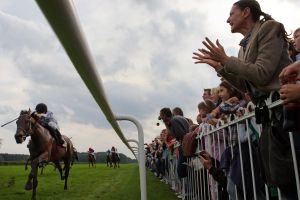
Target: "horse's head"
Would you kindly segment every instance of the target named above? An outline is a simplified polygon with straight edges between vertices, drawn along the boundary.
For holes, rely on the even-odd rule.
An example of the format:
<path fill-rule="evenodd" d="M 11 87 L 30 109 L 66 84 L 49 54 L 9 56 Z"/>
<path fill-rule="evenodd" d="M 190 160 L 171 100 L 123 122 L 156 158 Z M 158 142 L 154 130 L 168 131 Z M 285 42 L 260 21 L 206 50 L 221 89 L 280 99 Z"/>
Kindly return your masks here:
<path fill-rule="evenodd" d="M 18 119 L 16 122 L 17 126 L 17 131 L 16 129 L 15 137 L 16 143 L 18 143 L 19 144 L 24 142 L 27 136 L 29 136 L 29 135 L 32 130 L 31 127 L 32 129 L 31 114 L 30 116 L 31 112 L 30 109 L 27 111 L 22 110 Z"/>

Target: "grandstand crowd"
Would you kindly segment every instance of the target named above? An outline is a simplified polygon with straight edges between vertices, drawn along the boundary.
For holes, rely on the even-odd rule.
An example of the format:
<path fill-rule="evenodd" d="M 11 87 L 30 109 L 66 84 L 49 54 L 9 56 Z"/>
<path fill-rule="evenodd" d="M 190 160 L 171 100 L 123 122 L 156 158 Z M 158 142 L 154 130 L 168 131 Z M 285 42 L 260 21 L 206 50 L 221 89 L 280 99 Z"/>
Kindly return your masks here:
<path fill-rule="evenodd" d="M 158 119 L 162 122 L 163 127 L 159 135 L 149 143 L 145 144 L 146 162 L 146 167 L 153 172 L 155 176 L 163 182 L 169 185 L 179 198 L 188 200 L 205 199 L 219 200 L 228 199 L 284 199 L 293 200 L 300 199 L 299 169 L 300 165 L 300 83 L 300 28 L 296 28 L 290 36 L 286 33 L 283 24 L 273 19 L 270 15 L 263 12 L 258 2 L 254 0 L 240 0 L 233 4 L 227 22 L 231 27 L 231 33 L 241 33 L 244 37 L 239 44 L 240 48 L 238 56 L 228 56 L 218 40 L 214 43 L 207 37 L 203 42 L 203 46 L 192 54 L 196 64 L 204 63 L 214 68 L 220 79 L 220 84 L 203 91 L 202 100 L 194 105 L 199 114 L 193 120 L 185 116 L 181 108 L 177 107 L 172 109 L 166 106 L 160 110 Z"/>

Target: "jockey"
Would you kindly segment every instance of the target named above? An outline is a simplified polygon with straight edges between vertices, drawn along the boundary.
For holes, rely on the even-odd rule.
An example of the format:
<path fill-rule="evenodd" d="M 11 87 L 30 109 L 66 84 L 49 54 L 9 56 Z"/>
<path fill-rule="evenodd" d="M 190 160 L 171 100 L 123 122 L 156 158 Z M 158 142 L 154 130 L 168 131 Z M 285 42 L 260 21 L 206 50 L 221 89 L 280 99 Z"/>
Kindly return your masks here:
<path fill-rule="evenodd" d="M 59 144 L 64 147 L 66 147 L 66 145 L 59 130 L 59 128 L 57 120 L 53 117 L 53 113 L 50 111 L 48 111 L 46 104 L 42 103 L 40 103 L 36 105 L 35 112 L 33 112 L 31 116 L 39 122 L 39 124 L 43 126 L 44 128 L 48 129 L 51 135 L 56 141 Z"/>
<path fill-rule="evenodd" d="M 95 154 L 94 151 L 95 153 L 95 151 L 91 146 L 87 152 L 89 154 L 94 156 L 96 160 Z"/>
<path fill-rule="evenodd" d="M 111 152 L 111 153 L 115 153 L 116 152 L 116 148 L 113 146 L 112 145 Z"/>
<path fill-rule="evenodd" d="M 94 155 L 94 149 L 91 148 L 91 146 L 88 150 L 88 154 Z"/>
<path fill-rule="evenodd" d="M 109 149 L 106 151 L 108 157 L 109 154 L 110 156 L 110 152 L 111 153 Z"/>

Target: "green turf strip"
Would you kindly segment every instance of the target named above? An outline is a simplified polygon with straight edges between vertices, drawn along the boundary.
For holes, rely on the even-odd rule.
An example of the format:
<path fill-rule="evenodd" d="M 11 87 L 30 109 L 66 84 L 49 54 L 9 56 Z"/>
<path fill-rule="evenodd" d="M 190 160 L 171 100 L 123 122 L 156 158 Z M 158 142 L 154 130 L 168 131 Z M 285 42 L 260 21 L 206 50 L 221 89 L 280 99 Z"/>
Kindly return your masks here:
<path fill-rule="evenodd" d="M 68 190 L 64 191 L 64 181 L 60 181 L 59 172 L 52 169 L 54 169 L 52 165 L 48 165 L 44 170 L 43 174 L 38 176 L 37 200 L 119 200 L 140 200 L 139 177 L 138 167 L 137 164 L 125 164 L 116 169 L 110 168 L 102 164 L 97 164 L 96 168 L 89 168 L 87 164 L 76 164 L 71 168 L 68 184 Z M 31 197 L 31 191 L 27 191 L 23 189 L 29 172 L 24 170 L 24 166 L 15 166 L 0 166 L 0 199 L 11 200 L 29 200 Z M 172 191 L 171 191 L 169 186 L 161 182 L 151 173 L 147 171 L 147 194 L 148 200 L 155 200 L 159 199 L 170 200 L 178 199 Z"/>

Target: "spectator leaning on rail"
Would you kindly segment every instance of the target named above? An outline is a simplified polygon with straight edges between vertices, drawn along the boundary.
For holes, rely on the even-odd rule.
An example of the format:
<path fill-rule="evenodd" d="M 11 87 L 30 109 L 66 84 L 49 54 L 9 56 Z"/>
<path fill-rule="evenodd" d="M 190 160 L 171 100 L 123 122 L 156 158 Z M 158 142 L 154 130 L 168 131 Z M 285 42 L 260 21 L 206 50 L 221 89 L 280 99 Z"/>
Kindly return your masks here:
<path fill-rule="evenodd" d="M 178 116 L 178 115 L 183 117 L 188 121 L 189 125 L 193 125 L 193 123 L 192 119 L 185 117 L 184 116 L 182 109 L 179 107 L 175 107 L 174 109 L 173 107 L 172 114 L 174 116 Z"/>
<path fill-rule="evenodd" d="M 172 116 L 172 111 L 168 108 L 161 108 L 159 117 L 164 123 L 169 132 L 175 139 L 181 143 L 184 135 L 189 132 L 189 124 L 187 120 L 183 117 L 178 115 L 176 116 Z M 177 171 L 179 178 L 182 178 L 187 176 L 186 166 L 182 163 L 186 162 L 186 158 L 187 157 L 183 156 L 182 146 L 180 146 L 179 149 L 179 156 L 178 160 Z"/>
<path fill-rule="evenodd" d="M 288 77 L 292 76 L 296 76 L 295 80 L 300 80 L 300 53 L 298 53 L 296 57 L 296 62 L 290 65 L 283 69 L 279 76 L 280 80 L 283 85 L 282 85 L 280 90 L 281 98 L 284 102 L 285 103 L 289 103 L 295 101 L 299 101 L 300 99 L 300 85 L 298 84 L 285 84 L 287 81 Z M 300 52 L 300 28 L 299 28 L 294 31 L 294 38 L 293 43 L 294 47 L 297 52 Z"/>
<path fill-rule="evenodd" d="M 286 32 L 282 24 L 272 19 L 271 16 L 261 11 L 259 3 L 254 0 L 240 0 L 232 5 L 229 17 L 226 22 L 230 24 L 232 33 L 241 33 L 244 37 L 241 41 L 238 57 L 228 57 L 218 39 L 215 44 L 207 37 L 203 43 L 207 49 L 199 49 L 199 52 L 195 52 L 193 58 L 196 59 L 196 63 L 206 63 L 215 69 L 219 75 L 243 93 L 248 92 L 252 100 L 257 106 L 257 111 L 256 120 L 262 122 L 263 127 L 260 142 L 260 153 L 264 172 L 264 176 L 268 184 L 279 186 L 283 194 L 296 193 L 288 191 L 295 184 L 293 181 L 294 177 L 292 164 L 289 158 L 289 162 L 285 162 L 284 156 L 290 149 L 288 134 L 282 130 L 282 106 L 272 110 L 273 116 L 270 122 L 269 117 L 268 108 L 265 106 L 264 101 L 271 91 L 279 90 L 280 86 L 278 75 L 284 67 L 291 63 L 288 53 L 288 40 Z M 259 18 L 263 15 L 263 19 Z"/>
<path fill-rule="evenodd" d="M 293 41 L 294 47 L 297 52 L 296 57 L 296 61 L 300 61 L 300 27 L 298 28 L 294 31 L 293 37 L 294 37 Z"/>
<path fill-rule="evenodd" d="M 284 104 L 293 102 L 297 101 L 298 103 L 300 100 L 300 84 L 284 84 L 283 86 L 282 84 L 280 91 L 281 99 L 282 99 Z M 293 75 L 295 75 L 297 80 L 300 80 L 300 61 L 298 61 L 288 66 L 281 72 L 280 76 L 279 76 L 283 84 L 284 83 L 285 83 L 287 78 Z"/>

